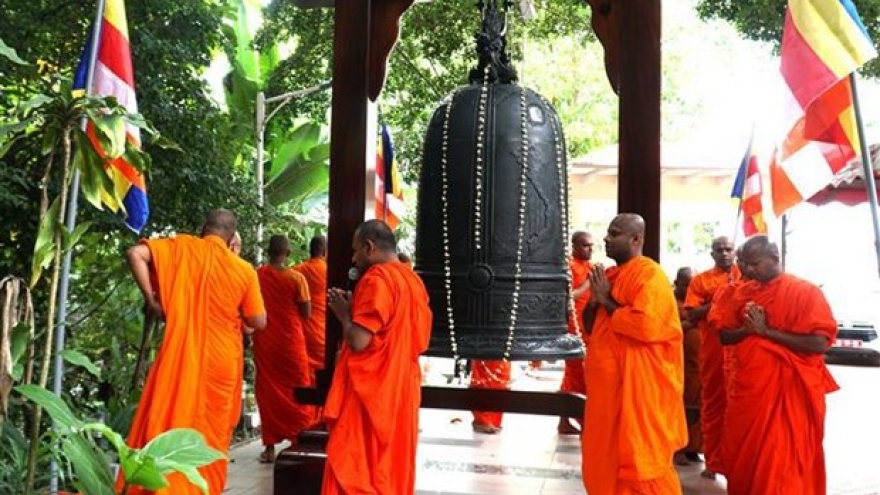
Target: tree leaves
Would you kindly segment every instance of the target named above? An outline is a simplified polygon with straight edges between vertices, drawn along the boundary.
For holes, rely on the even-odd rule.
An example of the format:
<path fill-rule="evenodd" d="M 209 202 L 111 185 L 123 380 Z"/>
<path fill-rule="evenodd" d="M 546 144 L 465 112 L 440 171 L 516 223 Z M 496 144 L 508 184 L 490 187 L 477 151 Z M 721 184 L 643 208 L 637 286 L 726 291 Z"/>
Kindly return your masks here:
<path fill-rule="evenodd" d="M 81 429 L 85 424 L 76 417 L 66 403 L 58 396 L 42 387 L 35 385 L 19 385 L 14 390 L 26 398 L 40 406 L 48 413 L 55 423 L 56 428 L 61 433 L 65 433 Z"/>

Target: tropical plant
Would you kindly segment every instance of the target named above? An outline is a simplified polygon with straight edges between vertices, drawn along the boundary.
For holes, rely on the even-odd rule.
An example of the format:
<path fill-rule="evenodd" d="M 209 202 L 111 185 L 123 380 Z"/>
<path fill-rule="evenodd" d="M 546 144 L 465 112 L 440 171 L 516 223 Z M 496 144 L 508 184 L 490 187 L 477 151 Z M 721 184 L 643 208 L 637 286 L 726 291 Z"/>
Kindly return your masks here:
<path fill-rule="evenodd" d="M 183 428 L 170 430 L 156 437 L 141 449 L 135 449 L 128 446 L 121 435 L 103 423 L 87 423 L 79 419 L 61 399 L 43 388 L 32 385 L 15 387 L 18 393 L 46 410 L 54 423 L 43 445 L 49 445 L 62 468 L 62 472 L 83 495 L 113 495 L 117 493 L 110 460 L 96 441 L 96 437 L 105 440 L 117 456 L 123 479 L 120 494 L 125 495 L 131 486 L 139 486 L 149 490 L 158 490 L 168 486 L 166 475 L 179 472 L 204 493 L 208 493 L 207 482 L 198 471 L 198 468 L 225 458 L 223 454 L 207 445 L 202 435 L 195 430 Z"/>

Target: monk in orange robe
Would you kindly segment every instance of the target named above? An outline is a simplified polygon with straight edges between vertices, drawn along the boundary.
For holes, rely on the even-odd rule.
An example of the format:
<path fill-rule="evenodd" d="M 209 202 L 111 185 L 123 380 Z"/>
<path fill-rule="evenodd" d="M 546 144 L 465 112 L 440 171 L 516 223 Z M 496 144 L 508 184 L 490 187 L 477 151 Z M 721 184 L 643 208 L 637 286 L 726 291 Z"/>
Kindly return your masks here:
<path fill-rule="evenodd" d="M 469 388 L 498 389 L 509 389 L 511 381 L 511 365 L 510 361 L 494 360 L 478 360 L 474 359 L 472 364 Z M 502 428 L 503 413 L 499 411 L 472 411 L 473 417 L 472 427 L 475 432 L 490 434 L 497 434 Z"/>
<path fill-rule="evenodd" d="M 674 495 L 682 493 L 679 479 L 673 464 L 673 454 L 687 443 L 687 429 L 682 401 L 684 372 L 681 326 L 670 281 L 657 263 L 642 255 L 645 227 L 643 217 L 625 213 L 617 216 L 611 223 L 604 239 L 607 256 L 618 264 L 606 271 L 601 265 L 595 265 L 590 275 L 590 301 L 585 312 L 585 327 L 590 335 L 589 351 L 585 360 L 587 398 L 582 437 L 582 470 L 585 489 L 592 495 Z"/>
<path fill-rule="evenodd" d="M 710 328 L 706 316 L 709 311 L 713 297 L 719 289 L 732 283 L 739 279 L 739 271 L 734 265 L 734 246 L 727 237 L 718 237 L 712 241 L 711 253 L 714 263 L 714 267 L 697 275 L 690 284 L 685 302 L 691 322 L 697 326 L 697 334 L 689 337 L 692 342 L 687 348 L 686 361 L 694 359 L 693 353 L 698 349 L 700 384 L 700 407 L 699 426 L 702 436 L 702 446 L 705 456 L 706 466 L 701 476 L 714 480 L 716 473 L 724 471 L 720 453 L 726 392 L 723 370 L 723 355 L 716 329 Z"/>
<path fill-rule="evenodd" d="M 826 406 L 825 395 L 839 388 L 825 365 L 824 353 L 838 335 L 836 321 L 822 291 L 813 284 L 782 272 L 777 247 L 764 236 L 750 238 L 742 248 L 748 281 L 737 290 L 729 310 L 720 319 L 722 344 L 733 346 L 734 366 L 730 377 L 724 441 L 724 455 L 729 495 L 773 494 L 786 495 L 824 495 L 826 491 L 826 474 L 823 445 Z"/>
<path fill-rule="evenodd" d="M 310 241 L 310 258 L 306 261 L 293 268 L 305 276 L 311 297 L 311 315 L 306 322 L 305 327 L 306 344 L 310 366 L 313 372 L 324 369 L 325 355 L 325 336 L 327 276 L 326 249 L 327 251 L 326 237 L 322 235 L 316 235 Z"/>
<path fill-rule="evenodd" d="M 701 438 L 699 420 L 700 388 L 699 363 L 698 353 L 700 340 L 698 329 L 690 320 L 684 304 L 689 286 L 694 276 L 692 267 L 682 267 L 677 271 L 675 280 L 673 282 L 673 292 L 675 296 L 678 309 L 679 318 L 684 335 L 683 344 L 685 375 L 683 401 L 688 427 L 688 443 L 686 447 L 675 454 L 674 459 L 675 463 L 681 465 L 688 465 L 692 462 L 701 462 L 699 455 L 701 448 Z"/>
<path fill-rule="evenodd" d="M 268 250 L 269 264 L 260 267 L 257 271 L 267 311 L 267 325 L 265 330 L 253 336 L 255 369 L 255 394 L 261 421 L 261 433 L 264 450 L 260 457 L 260 462 L 269 463 L 275 460 L 274 445 L 285 440 L 295 443 L 300 432 L 316 421 L 314 406 L 298 403 L 293 396 L 293 389 L 314 385 L 308 357 L 304 326 L 311 314 L 311 308 L 309 288 L 305 276 L 285 265 L 291 252 L 288 239 L 283 235 L 273 235 L 270 239 Z"/>
<path fill-rule="evenodd" d="M 415 490 L 416 456 L 421 388 L 421 372 L 418 358 L 428 347 L 432 321 L 427 292 L 419 276 L 397 258 L 395 238 L 390 228 L 383 221 L 371 220 L 360 225 L 355 232 L 353 242 L 353 262 L 362 274 L 353 294 L 338 288 L 331 288 L 328 294 L 328 306 L 341 323 L 343 342 L 324 409 L 324 417 L 329 430 L 327 457 L 321 494 L 325 495 L 362 494 L 412 495 Z"/>
<path fill-rule="evenodd" d="M 580 321 L 589 299 L 589 274 L 592 266 L 590 262 L 594 243 L 590 233 L 583 231 L 576 231 L 571 236 L 572 258 L 570 265 L 572 280 L 572 291 L 571 295 L 574 306 L 573 314 L 569 315 L 568 328 L 570 333 L 579 336 L 586 346 L 587 337 L 582 328 Z M 585 394 L 584 365 L 583 359 L 566 360 L 560 391 Z M 557 426 L 558 434 L 580 434 L 580 428 L 573 426 L 568 417 L 561 417 Z M 579 424 L 583 418 L 575 418 Z"/>
<path fill-rule="evenodd" d="M 228 248 L 237 226 L 235 215 L 226 210 L 214 210 L 208 216 L 200 238 L 183 234 L 169 239 L 150 239 L 128 249 L 126 254 L 130 268 L 146 302 L 147 311 L 165 320 L 164 338 L 148 376 L 127 440 L 130 447 L 141 448 L 158 435 L 173 428 L 193 428 L 202 433 L 208 445 L 222 452 L 227 452 L 234 429 L 240 418 L 243 363 L 242 317 L 247 328 L 261 330 L 267 323 L 256 271 Z M 219 495 L 225 487 L 228 462 L 223 459 L 199 470 L 208 483 L 210 495 Z M 178 473 L 168 477 L 169 487 L 154 493 L 164 495 L 201 495 L 201 491 Z M 130 486 L 128 494 L 152 493 Z M 118 486 L 122 488 L 124 480 L 120 479 Z"/>

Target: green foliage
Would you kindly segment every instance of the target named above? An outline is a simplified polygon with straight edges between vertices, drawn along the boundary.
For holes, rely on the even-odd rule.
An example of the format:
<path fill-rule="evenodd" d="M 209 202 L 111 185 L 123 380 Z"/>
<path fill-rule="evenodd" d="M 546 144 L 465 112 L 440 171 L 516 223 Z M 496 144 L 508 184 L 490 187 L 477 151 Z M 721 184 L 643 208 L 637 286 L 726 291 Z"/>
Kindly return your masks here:
<path fill-rule="evenodd" d="M 698 11 L 704 19 L 719 18 L 730 22 L 747 38 L 761 41 L 772 42 L 777 49 L 781 42 L 787 0 L 699 0 Z M 853 0 L 856 8 L 872 39 L 876 40 L 880 39 L 880 0 Z M 880 75 L 880 60 L 876 59 L 865 65 L 862 71 L 866 75 L 874 77 Z"/>
<path fill-rule="evenodd" d="M 110 471 L 110 460 L 94 441 L 94 433 L 106 440 L 117 454 L 126 485 L 125 492 L 128 486 L 140 486 L 150 490 L 157 490 L 167 486 L 166 475 L 173 473 L 181 473 L 204 493 L 208 493 L 207 482 L 196 469 L 225 458 L 223 454 L 205 444 L 204 437 L 197 431 L 190 429 L 174 429 L 159 435 L 140 450 L 127 447 L 121 435 L 102 423 L 87 423 L 80 420 L 62 400 L 42 387 L 26 385 L 15 388 L 17 392 L 45 409 L 54 422 L 53 435 L 48 440 L 48 445 L 54 445 L 53 437 L 59 437 L 61 444 L 59 455 L 66 471 L 72 474 L 74 486 L 86 495 L 115 495 L 115 482 Z"/>

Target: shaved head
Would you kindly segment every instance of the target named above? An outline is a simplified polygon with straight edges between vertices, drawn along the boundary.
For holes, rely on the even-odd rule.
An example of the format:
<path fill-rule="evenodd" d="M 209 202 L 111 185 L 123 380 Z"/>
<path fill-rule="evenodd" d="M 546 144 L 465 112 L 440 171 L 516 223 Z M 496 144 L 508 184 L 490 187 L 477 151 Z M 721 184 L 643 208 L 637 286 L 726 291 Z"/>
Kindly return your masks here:
<path fill-rule="evenodd" d="M 644 243 L 645 229 L 645 221 L 640 215 L 631 213 L 621 213 L 614 218 L 609 226 L 607 234 L 604 239 L 606 254 L 609 258 L 614 259 L 619 266 L 636 257 L 641 256 Z"/>
<path fill-rule="evenodd" d="M 235 234 L 238 226 L 237 219 L 234 213 L 225 209 L 215 209 L 208 214 L 202 229 L 202 236 L 211 235 L 215 235 L 220 237 L 228 244 Z"/>
<path fill-rule="evenodd" d="M 369 220 L 362 223 L 355 231 L 355 239 L 363 244 L 370 240 L 378 249 L 396 253 L 396 241 L 393 232 L 385 222 L 378 220 Z"/>
<path fill-rule="evenodd" d="M 779 251 L 777 245 L 769 240 L 768 236 L 759 235 L 751 238 L 745 242 L 741 249 L 743 256 L 757 255 L 762 256 L 767 256 L 779 260 Z"/>
<path fill-rule="evenodd" d="M 310 257 L 314 258 L 324 256 L 326 255 L 327 241 L 325 236 L 321 235 L 315 235 L 311 240 L 309 246 Z"/>
<path fill-rule="evenodd" d="M 715 266 L 725 271 L 729 271 L 732 267 L 734 263 L 735 253 L 733 242 L 726 236 L 721 236 L 713 239 L 711 246 L 711 255 L 715 263 Z"/>
<path fill-rule="evenodd" d="M 640 215 L 632 213 L 621 213 L 614 218 L 612 224 L 617 226 L 624 232 L 631 235 L 638 235 L 642 237 L 644 236 L 646 227 L 644 219 Z"/>
<path fill-rule="evenodd" d="M 268 251 L 269 256 L 273 259 L 280 258 L 286 258 L 290 252 L 290 244 L 286 235 L 276 234 L 271 237 L 269 242 Z"/>
<path fill-rule="evenodd" d="M 763 283 L 769 282 L 777 276 L 782 273 L 780 262 L 779 250 L 775 243 L 772 243 L 767 236 L 760 235 L 750 238 L 742 247 L 742 257 L 745 270 L 744 274 L 746 278 L 756 280 Z"/>

